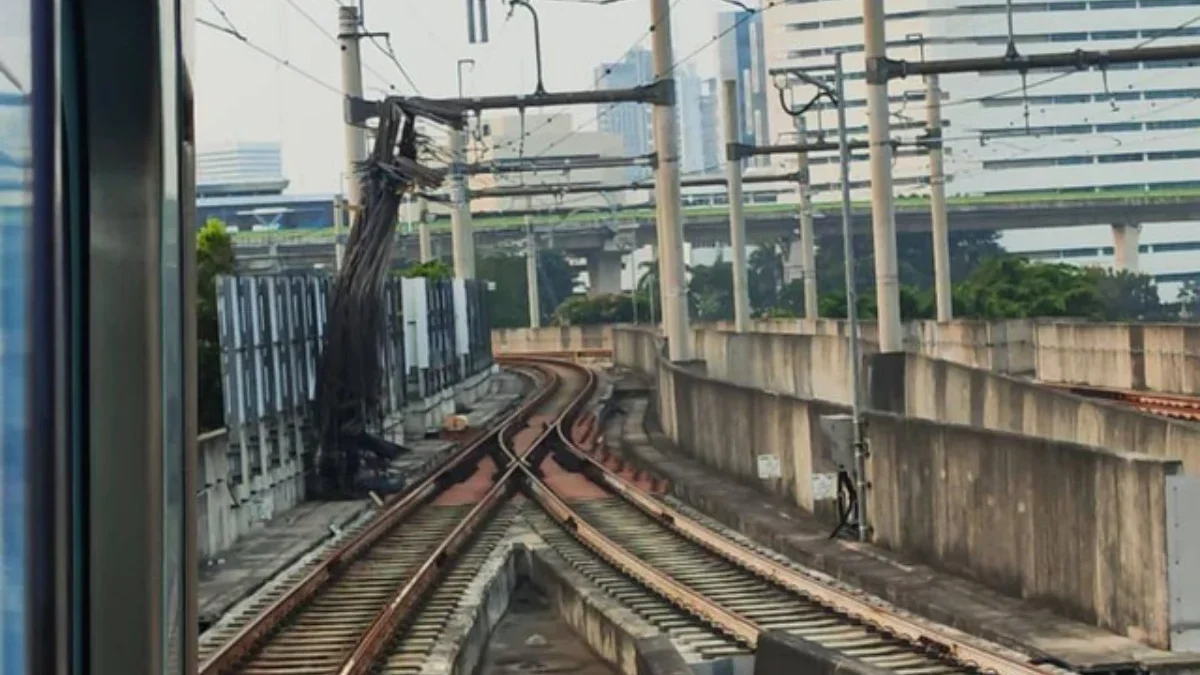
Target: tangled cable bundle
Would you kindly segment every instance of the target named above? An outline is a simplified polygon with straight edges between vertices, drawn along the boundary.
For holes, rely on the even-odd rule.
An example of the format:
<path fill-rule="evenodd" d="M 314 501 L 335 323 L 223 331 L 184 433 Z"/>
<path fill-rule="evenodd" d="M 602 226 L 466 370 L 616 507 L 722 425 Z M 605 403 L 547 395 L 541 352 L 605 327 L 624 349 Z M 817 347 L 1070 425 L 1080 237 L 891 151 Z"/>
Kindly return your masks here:
<path fill-rule="evenodd" d="M 389 444 L 370 435 L 373 424 L 382 421 L 382 381 L 379 341 L 386 324 L 383 303 L 383 289 L 390 267 L 398 213 L 403 195 L 408 189 L 437 187 L 443 180 L 444 172 L 422 166 L 418 161 L 419 151 L 429 143 L 416 132 L 416 115 L 392 99 L 381 104 L 376 140 L 370 157 L 358 167 L 358 177 L 363 187 L 362 209 L 354 216 L 341 269 L 335 277 L 328 304 L 325 342 L 317 373 L 315 411 L 318 446 L 314 493 L 328 497 L 352 495 L 362 462 L 362 450 L 387 456 Z"/>

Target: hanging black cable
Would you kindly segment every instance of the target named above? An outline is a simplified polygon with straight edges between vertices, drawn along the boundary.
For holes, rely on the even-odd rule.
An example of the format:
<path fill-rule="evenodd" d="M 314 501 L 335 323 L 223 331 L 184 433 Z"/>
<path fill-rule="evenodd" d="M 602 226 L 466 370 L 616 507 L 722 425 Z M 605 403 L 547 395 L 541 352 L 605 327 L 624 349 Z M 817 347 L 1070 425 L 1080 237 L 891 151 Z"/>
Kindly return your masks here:
<path fill-rule="evenodd" d="M 313 495 L 329 498 L 353 496 L 362 463 L 361 451 L 389 459 L 404 450 L 370 435 L 369 430 L 382 422 L 382 387 L 379 340 L 386 326 L 383 291 L 390 266 L 396 229 L 395 225 L 403 194 L 413 188 L 431 188 L 441 184 L 445 172 L 422 167 L 418 162 L 419 152 L 429 145 L 417 132 L 415 116 L 393 102 L 386 102 L 380 112 L 379 124 L 371 156 L 357 167 L 357 179 L 362 182 L 364 203 L 355 215 L 342 266 L 334 280 L 329 296 L 324 349 L 319 360 L 316 387 L 315 426 L 319 439 Z"/>

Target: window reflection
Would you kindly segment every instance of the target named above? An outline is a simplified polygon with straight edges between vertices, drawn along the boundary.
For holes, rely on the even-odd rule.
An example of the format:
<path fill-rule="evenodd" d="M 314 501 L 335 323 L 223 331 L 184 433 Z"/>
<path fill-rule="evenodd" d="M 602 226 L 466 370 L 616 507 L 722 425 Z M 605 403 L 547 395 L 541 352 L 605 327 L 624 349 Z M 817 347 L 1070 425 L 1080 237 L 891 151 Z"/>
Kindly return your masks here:
<path fill-rule="evenodd" d="M 31 78 L 31 6 L 28 0 L 0 0 L 0 14 L 6 18 L 0 24 L 0 673 L 18 673 L 26 670 L 25 639 L 26 624 L 25 605 L 25 519 L 26 509 L 25 476 L 25 453 L 27 433 L 25 390 L 28 353 L 26 321 L 27 289 L 26 281 L 32 201 L 30 183 L 32 166 L 30 96 Z"/>

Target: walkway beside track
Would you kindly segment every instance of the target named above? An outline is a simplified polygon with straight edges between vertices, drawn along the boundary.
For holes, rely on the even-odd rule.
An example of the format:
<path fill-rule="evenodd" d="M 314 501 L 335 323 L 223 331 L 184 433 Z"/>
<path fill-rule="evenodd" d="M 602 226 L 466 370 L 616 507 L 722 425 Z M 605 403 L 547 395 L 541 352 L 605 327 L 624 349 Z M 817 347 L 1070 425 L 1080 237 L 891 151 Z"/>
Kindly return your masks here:
<path fill-rule="evenodd" d="M 669 483 L 670 504 L 697 509 L 731 529 L 785 555 L 796 562 L 829 575 L 929 619 L 1024 652 L 1068 664 L 1074 670 L 1124 670 L 1138 664 L 1156 672 L 1168 672 L 1187 662 L 1192 668 L 1195 656 L 1156 650 L 1134 640 L 1058 616 L 1049 610 L 1002 596 L 975 583 L 905 561 L 891 553 L 855 542 L 829 539 L 830 528 L 802 510 L 720 474 L 681 453 L 651 424 L 646 426 L 647 402 L 639 376 L 624 374 L 617 379 L 616 390 L 624 395 L 615 402 L 624 412 L 607 420 L 604 435 L 610 451 Z"/>
<path fill-rule="evenodd" d="M 328 542 L 336 529 L 343 529 L 359 519 L 374 505 L 371 501 L 306 502 L 276 516 L 236 543 L 221 559 L 201 564 L 198 593 L 198 615 L 201 628 L 212 625 L 236 605 L 309 552 Z M 524 382 L 510 373 L 496 374 L 491 394 L 479 401 L 467 415 L 471 428 L 483 428 L 521 397 Z M 426 474 L 442 460 L 455 445 L 451 440 L 434 439 L 405 442 L 412 451 L 393 462 L 393 471 L 408 478 L 409 482 Z"/>

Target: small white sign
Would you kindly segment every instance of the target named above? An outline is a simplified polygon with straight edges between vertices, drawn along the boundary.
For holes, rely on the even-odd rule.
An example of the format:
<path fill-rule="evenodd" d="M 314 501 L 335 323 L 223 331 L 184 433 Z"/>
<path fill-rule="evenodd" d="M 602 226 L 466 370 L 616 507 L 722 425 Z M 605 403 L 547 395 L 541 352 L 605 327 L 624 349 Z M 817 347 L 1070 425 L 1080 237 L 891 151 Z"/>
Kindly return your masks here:
<path fill-rule="evenodd" d="M 773 479 L 781 477 L 782 474 L 780 461 L 778 457 L 773 455 L 758 455 L 757 462 L 758 475 L 760 479 Z"/>
<path fill-rule="evenodd" d="M 837 498 L 837 489 L 838 487 L 837 474 L 833 473 L 823 473 L 821 474 L 814 474 L 812 480 L 812 489 L 814 501 L 833 500 Z"/>

